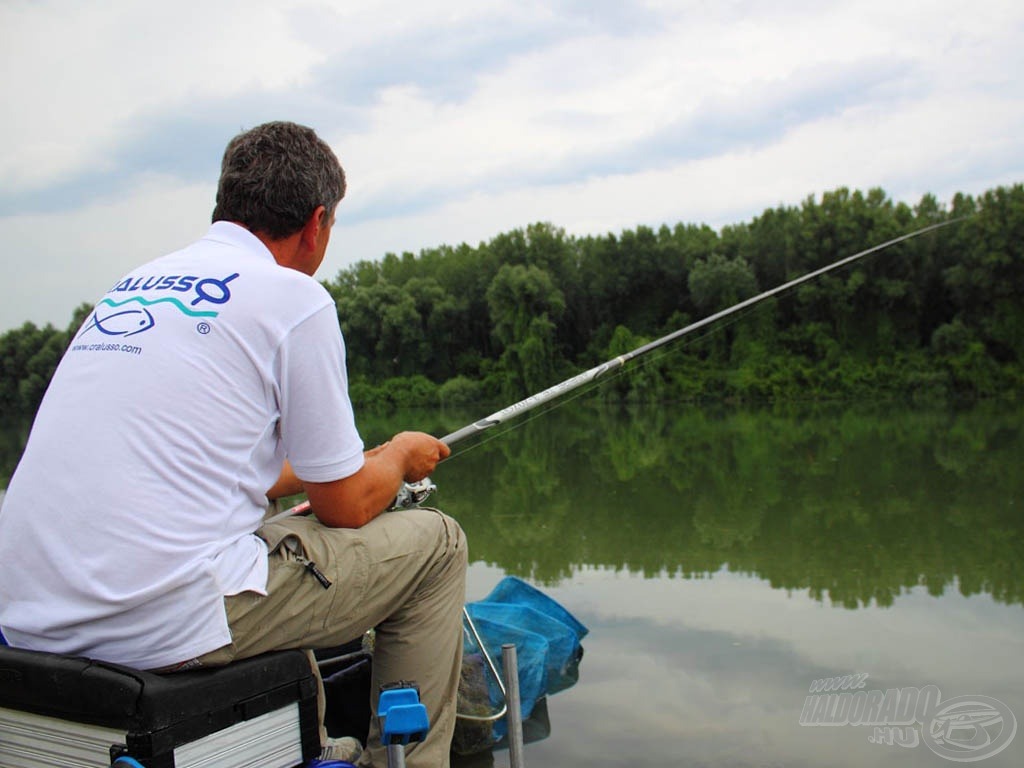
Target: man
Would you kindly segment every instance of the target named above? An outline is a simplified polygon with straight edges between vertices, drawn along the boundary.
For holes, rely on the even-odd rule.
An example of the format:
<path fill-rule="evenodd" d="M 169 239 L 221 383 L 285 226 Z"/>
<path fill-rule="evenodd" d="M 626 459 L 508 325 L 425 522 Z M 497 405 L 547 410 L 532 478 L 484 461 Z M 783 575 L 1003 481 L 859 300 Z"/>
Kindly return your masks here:
<path fill-rule="evenodd" d="M 212 226 L 202 240 L 135 270 L 112 286 L 72 342 L 46 393 L 0 515 L 0 627 L 12 646 L 82 655 L 164 672 L 218 664 L 276 649 L 330 647 L 376 627 L 374 691 L 381 682 L 416 680 L 432 721 L 427 740 L 408 749 L 408 765 L 447 765 L 461 657 L 461 622 L 467 555 L 464 535 L 456 523 L 436 510 L 416 509 L 384 513 L 403 482 L 425 478 L 449 452 L 447 446 L 427 434 L 402 432 L 383 445 L 364 452 L 348 397 L 344 347 L 333 299 L 312 276 L 325 256 L 337 205 L 345 191 L 344 172 L 330 148 L 309 128 L 277 121 L 235 136 L 224 155 Z M 268 499 L 305 491 L 316 518 L 294 518 L 262 527 Z M 385 763 L 378 733 L 373 731 L 361 765 Z M 347 756 L 323 734 L 326 758 Z"/>

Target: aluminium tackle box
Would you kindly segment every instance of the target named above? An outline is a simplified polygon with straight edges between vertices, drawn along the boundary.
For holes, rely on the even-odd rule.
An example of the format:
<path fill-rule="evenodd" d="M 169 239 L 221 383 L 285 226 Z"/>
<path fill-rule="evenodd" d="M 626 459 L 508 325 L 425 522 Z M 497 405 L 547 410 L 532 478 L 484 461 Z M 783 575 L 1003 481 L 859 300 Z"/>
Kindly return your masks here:
<path fill-rule="evenodd" d="M 307 654 L 298 650 L 276 652 L 234 662 L 228 666 L 162 675 L 90 659 L 0 647 L 0 765 L 4 768 L 108 768 L 117 757 L 125 754 L 147 768 L 295 768 L 320 755 L 316 684 Z"/>

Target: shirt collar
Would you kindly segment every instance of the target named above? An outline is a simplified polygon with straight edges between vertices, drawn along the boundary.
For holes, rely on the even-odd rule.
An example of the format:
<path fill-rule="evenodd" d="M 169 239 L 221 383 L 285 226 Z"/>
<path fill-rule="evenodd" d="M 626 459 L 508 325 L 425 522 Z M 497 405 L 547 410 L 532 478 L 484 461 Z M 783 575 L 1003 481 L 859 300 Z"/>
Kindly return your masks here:
<path fill-rule="evenodd" d="M 212 224 L 203 239 L 217 242 L 238 247 L 258 255 L 264 256 L 270 260 L 274 260 L 273 255 L 262 241 L 249 230 L 238 224 L 226 221 L 217 221 Z"/>

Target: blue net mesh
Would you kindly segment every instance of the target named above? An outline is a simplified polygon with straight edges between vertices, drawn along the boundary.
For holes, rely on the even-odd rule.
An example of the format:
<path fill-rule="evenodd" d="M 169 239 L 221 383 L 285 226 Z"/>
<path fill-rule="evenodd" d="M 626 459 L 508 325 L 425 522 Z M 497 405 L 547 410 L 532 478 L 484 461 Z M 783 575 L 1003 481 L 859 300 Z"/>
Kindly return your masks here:
<path fill-rule="evenodd" d="M 549 596 L 521 579 L 511 576 L 507 576 L 499 582 L 488 596 L 481 603 L 506 603 L 534 608 L 541 613 L 559 621 L 568 627 L 581 639 L 588 633 L 588 629 L 560 604 Z"/>
<path fill-rule="evenodd" d="M 545 673 L 536 676 L 541 680 L 534 699 L 545 689 L 548 679 L 558 678 L 574 658 L 580 639 L 572 628 L 530 606 L 511 603 L 494 603 L 486 601 L 466 606 L 470 616 L 479 629 L 482 623 L 486 623 L 489 631 L 480 633 L 491 652 L 491 643 L 488 638 L 498 639 L 504 637 L 504 642 L 515 642 L 517 647 L 517 661 L 521 671 L 538 667 Z M 498 656 L 502 646 L 498 643 Z M 524 647 L 520 649 L 519 637 Z"/>
<path fill-rule="evenodd" d="M 536 701 L 546 688 L 548 643 L 542 635 L 506 624 L 492 621 L 484 617 L 473 615 L 478 612 L 469 607 L 471 618 L 502 680 L 505 674 L 501 649 L 504 643 L 514 643 L 516 650 L 522 717 L 528 717 Z M 488 696 L 492 710 L 498 710 L 504 703 L 504 697 L 498 684 L 491 676 L 487 674 Z M 470 639 L 465 650 L 471 653 L 480 653 L 475 643 Z"/>
<path fill-rule="evenodd" d="M 502 644 L 515 644 L 522 718 L 527 720 L 539 699 L 571 685 L 576 679 L 576 666 L 582 654 L 581 640 L 588 632 L 587 628 L 557 602 L 536 588 L 515 577 L 505 577 L 484 600 L 466 604 L 466 610 L 503 681 Z M 465 636 L 463 681 L 465 690 L 460 690 L 460 700 L 481 699 L 485 688 L 491 711 L 498 711 L 505 701 L 498 683 L 483 665 L 481 651 L 468 631 Z M 502 718 L 486 729 L 487 746 L 499 741 L 508 730 Z M 473 740 L 480 741 L 479 727 Z"/>

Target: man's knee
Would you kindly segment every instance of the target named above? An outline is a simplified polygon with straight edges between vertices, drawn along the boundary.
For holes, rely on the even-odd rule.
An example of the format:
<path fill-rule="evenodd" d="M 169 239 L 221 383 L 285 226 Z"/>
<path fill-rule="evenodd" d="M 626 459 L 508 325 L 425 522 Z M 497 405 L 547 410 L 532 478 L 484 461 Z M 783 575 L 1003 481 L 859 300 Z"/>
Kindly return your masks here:
<path fill-rule="evenodd" d="M 438 549 L 442 550 L 448 557 L 468 563 L 468 548 L 465 533 L 457 521 L 440 510 L 432 507 L 417 507 L 399 511 L 399 514 L 407 515 L 411 519 L 415 519 L 418 525 L 426 526 L 436 538 Z"/>
<path fill-rule="evenodd" d="M 438 510 L 436 510 L 442 521 L 446 534 L 446 541 L 454 556 L 464 562 L 468 562 L 468 548 L 466 536 L 460 524 L 453 518 Z"/>

